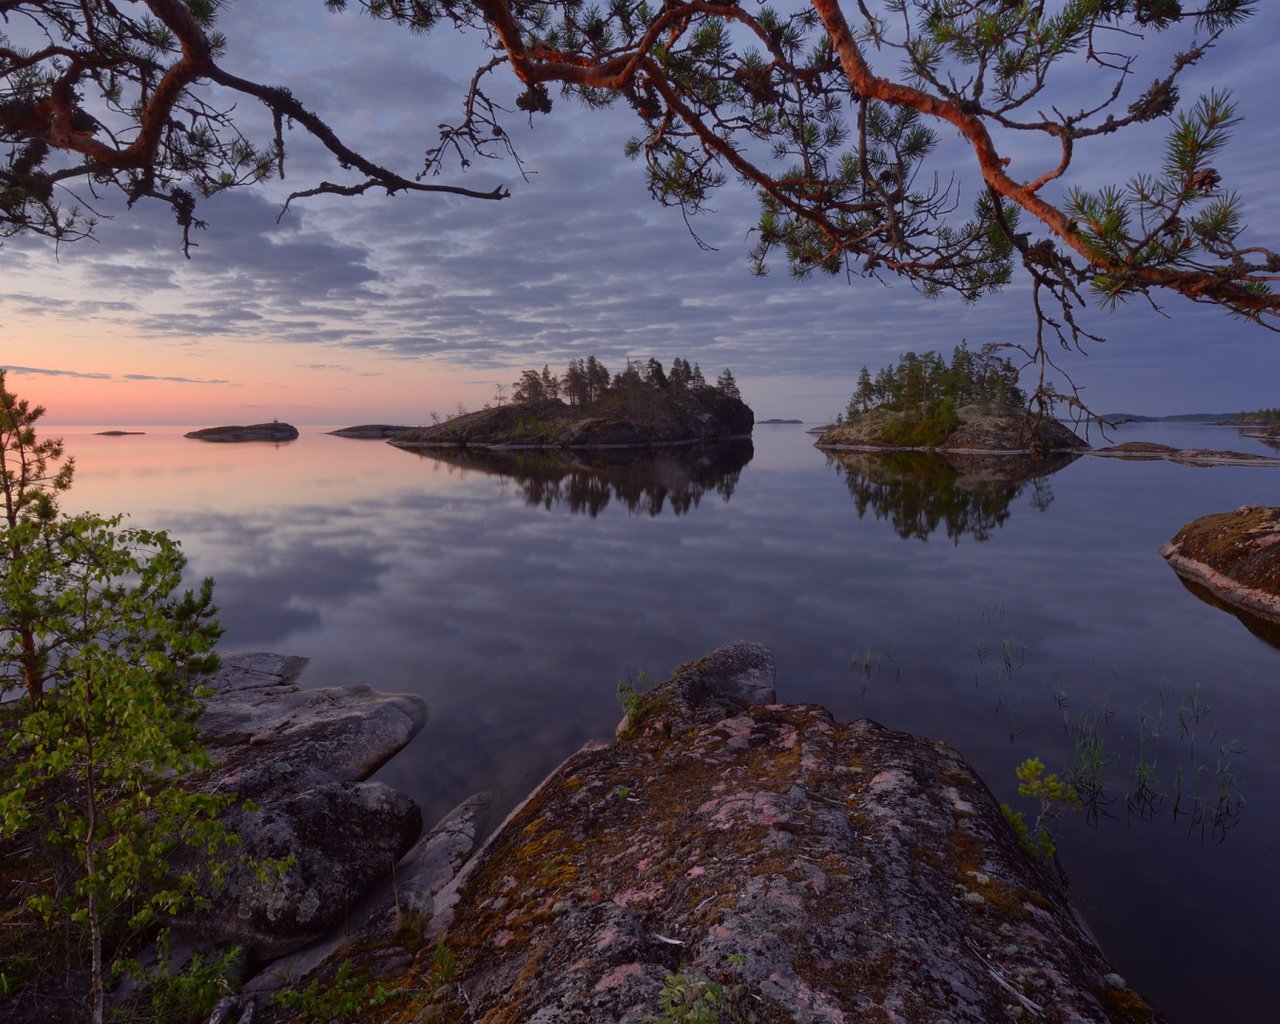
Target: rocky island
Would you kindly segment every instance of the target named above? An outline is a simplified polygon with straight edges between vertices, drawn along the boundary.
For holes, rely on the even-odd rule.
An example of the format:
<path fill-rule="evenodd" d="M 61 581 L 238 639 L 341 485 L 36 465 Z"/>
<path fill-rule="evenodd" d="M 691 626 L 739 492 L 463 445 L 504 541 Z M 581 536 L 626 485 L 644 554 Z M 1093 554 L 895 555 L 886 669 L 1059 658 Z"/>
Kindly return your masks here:
<path fill-rule="evenodd" d="M 187 432 L 183 437 L 211 442 L 243 442 L 258 441 L 283 442 L 297 439 L 299 435 L 297 428 L 291 424 L 275 421 L 251 425 L 229 425 L 205 428 Z"/>
<path fill-rule="evenodd" d="M 459 447 L 586 449 L 665 446 L 750 436 L 755 415 L 743 401 L 730 371 L 726 370 L 714 386 L 706 384 L 697 368 L 678 358 L 667 372 L 655 358 L 645 364 L 629 363 L 626 369 L 612 378 L 593 357 L 581 367 L 572 364 L 562 379 L 554 376 L 546 366 L 541 373 L 530 370 L 514 387 L 511 403 L 469 413 L 395 437 L 388 442 L 402 448 Z"/>
<path fill-rule="evenodd" d="M 917 449 L 964 453 L 1035 453 L 1082 451 L 1090 446 L 1063 424 L 1051 418 L 1033 415 L 1018 384 L 1018 368 L 991 345 L 972 353 L 963 344 L 955 349 L 948 363 L 936 352 L 904 354 L 896 367 L 883 369 L 873 378 L 863 366 L 853 396 L 835 424 L 823 431 L 815 446 L 832 450 Z"/>

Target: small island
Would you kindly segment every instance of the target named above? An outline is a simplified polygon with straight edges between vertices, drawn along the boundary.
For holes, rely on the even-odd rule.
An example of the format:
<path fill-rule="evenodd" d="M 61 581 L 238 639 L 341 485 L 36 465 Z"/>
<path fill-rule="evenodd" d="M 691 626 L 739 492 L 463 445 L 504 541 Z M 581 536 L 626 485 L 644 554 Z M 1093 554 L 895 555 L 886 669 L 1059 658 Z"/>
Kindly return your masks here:
<path fill-rule="evenodd" d="M 580 449 L 650 447 L 749 437 L 754 425 L 754 412 L 743 402 L 731 370 L 725 369 L 714 386 L 706 383 L 700 368 L 677 356 L 668 372 L 656 358 L 643 364 L 629 361 L 624 370 L 612 376 L 594 356 L 572 362 L 560 378 L 548 369 L 525 371 L 506 402 L 505 388 L 498 388 L 498 405 L 410 431 L 388 442 L 402 448 L 461 447 Z"/>
<path fill-rule="evenodd" d="M 299 432 L 296 427 L 290 424 L 276 421 L 251 425 L 229 425 L 205 428 L 188 432 L 183 437 L 211 442 L 238 442 L 261 441 L 278 442 L 291 441 L 298 438 Z"/>
<path fill-rule="evenodd" d="M 758 421 L 758 425 L 802 425 L 803 421 L 799 419 L 772 418 L 770 419 Z"/>
<path fill-rule="evenodd" d="M 330 435 L 358 439 L 376 439 L 385 440 L 412 431 L 415 427 L 407 425 L 371 424 L 362 424 L 338 429 L 328 432 Z"/>
<path fill-rule="evenodd" d="M 895 368 L 882 368 L 873 379 L 864 365 L 845 412 L 819 436 L 816 447 L 835 450 L 914 449 L 990 454 L 1085 450 L 1090 446 L 1061 422 L 1031 413 L 1026 396 L 1018 385 L 1018 368 L 989 345 L 974 353 L 963 344 L 955 348 L 948 363 L 938 352 L 905 353 Z"/>
<path fill-rule="evenodd" d="M 112 437 L 119 436 L 140 436 L 146 433 L 142 431 L 133 431 L 118 429 L 101 431 L 96 432 L 96 436 L 108 436 Z"/>

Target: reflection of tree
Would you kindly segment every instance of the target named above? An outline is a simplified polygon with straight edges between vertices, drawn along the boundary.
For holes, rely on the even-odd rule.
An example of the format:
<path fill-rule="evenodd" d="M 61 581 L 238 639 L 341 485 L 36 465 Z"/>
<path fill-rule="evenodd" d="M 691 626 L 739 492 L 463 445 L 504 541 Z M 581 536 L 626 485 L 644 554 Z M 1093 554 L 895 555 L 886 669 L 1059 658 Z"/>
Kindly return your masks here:
<path fill-rule="evenodd" d="M 414 448 L 412 454 L 427 459 L 512 480 L 521 489 L 527 503 L 549 509 L 564 505 L 572 512 L 596 517 L 615 498 L 631 512 L 658 516 L 668 506 L 674 515 L 686 514 L 698 506 L 705 493 L 715 490 L 726 502 L 732 496 L 741 471 L 754 455 L 753 444 L 747 439 L 694 445 L 644 449 L 550 450 L 519 450 L 465 447 Z"/>
<path fill-rule="evenodd" d="M 915 451 L 865 452 L 827 452 L 829 462 L 842 474 L 863 518 L 869 508 L 877 518 L 889 520 L 900 537 L 926 540 L 942 526 L 957 545 L 964 534 L 984 541 L 1009 517 L 1009 505 L 1030 485 L 1033 489 L 1032 506 L 1043 512 L 1054 500 L 1048 477 L 1075 460 L 1076 455 L 1059 453 L 1039 458 L 1020 455 L 971 456 Z"/>

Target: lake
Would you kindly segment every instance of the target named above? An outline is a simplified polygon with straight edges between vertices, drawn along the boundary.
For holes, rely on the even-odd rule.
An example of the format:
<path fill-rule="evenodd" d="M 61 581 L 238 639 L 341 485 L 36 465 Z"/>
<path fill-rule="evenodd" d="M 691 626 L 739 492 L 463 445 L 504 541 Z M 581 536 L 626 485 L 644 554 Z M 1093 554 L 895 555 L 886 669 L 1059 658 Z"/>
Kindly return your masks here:
<path fill-rule="evenodd" d="M 619 717 L 618 682 L 665 679 L 677 665 L 736 638 L 763 642 L 775 653 L 780 701 L 823 703 L 841 718 L 863 717 L 949 741 L 972 762 L 997 796 L 1034 817 L 1037 808 L 1017 796 L 1016 766 L 1035 755 L 1058 773 L 1076 769 L 1088 806 L 1051 822 L 1073 897 L 1120 973 L 1177 1024 L 1271 1019 L 1280 989 L 1272 963 L 1280 898 L 1280 650 L 1187 591 L 1156 552 L 1188 520 L 1248 503 L 1280 504 L 1280 469 L 1181 466 L 1084 457 L 1003 480 L 927 461 L 830 460 L 798 426 L 760 426 L 745 449 L 557 464 L 538 453 L 494 462 L 429 457 L 308 429 L 292 444 L 210 444 L 182 439 L 180 428 L 145 427 L 145 436 L 100 437 L 81 427 L 60 430 L 79 467 L 65 508 L 130 513 L 132 525 L 166 529 L 183 542 L 194 575 L 215 575 L 226 650 L 267 650 L 309 656 L 304 685 L 363 684 L 422 695 L 431 710 L 426 730 L 378 776 L 418 798 L 430 823 L 477 789 L 496 793 L 495 820 L 586 739 L 610 736 Z M 1114 439 L 1270 452 L 1230 428 L 1154 424 L 1116 429 Z"/>

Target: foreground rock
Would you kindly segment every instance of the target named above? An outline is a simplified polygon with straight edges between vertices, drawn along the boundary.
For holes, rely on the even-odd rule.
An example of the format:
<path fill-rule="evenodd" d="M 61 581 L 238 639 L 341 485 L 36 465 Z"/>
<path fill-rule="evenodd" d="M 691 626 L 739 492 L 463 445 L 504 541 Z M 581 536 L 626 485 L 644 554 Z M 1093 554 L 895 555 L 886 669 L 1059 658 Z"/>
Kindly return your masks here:
<path fill-rule="evenodd" d="M 345 954 L 394 997 L 365 1019 L 583 1024 L 677 1020 L 849 1022 L 1146 1021 L 1159 1020 L 1116 976 L 1069 904 L 1053 872 L 1024 853 L 983 783 L 953 750 L 939 743 L 884 729 L 869 720 L 842 725 L 817 706 L 774 706 L 772 658 L 756 644 L 733 644 L 679 670 L 675 678 L 632 700 L 617 743 L 590 745 L 561 765 L 514 813 L 434 901 L 432 919 L 405 967 L 387 973 L 385 948 Z M 438 942 L 452 954 L 448 985 L 439 985 Z M 311 978 L 331 982 L 340 962 L 335 956 Z"/>
<path fill-rule="evenodd" d="M 1035 418 L 1022 409 L 992 410 L 979 405 L 965 405 L 956 410 L 954 424 L 948 428 L 937 424 L 923 424 L 910 415 L 882 407 L 873 409 L 847 422 L 826 428 L 815 444 L 824 449 L 916 449 L 972 453 L 1018 453 L 1085 450 L 1090 446 L 1064 424 L 1049 418 Z"/>
<path fill-rule="evenodd" d="M 698 387 L 677 395 L 652 389 L 630 396 L 612 392 L 599 402 L 584 406 L 570 406 L 559 400 L 508 405 L 466 414 L 433 426 L 418 428 L 389 442 L 401 447 L 475 446 L 484 447 L 577 448 L 643 447 L 750 436 L 755 416 L 745 403 L 711 387 Z"/>
<path fill-rule="evenodd" d="M 387 439 L 407 433 L 417 428 L 407 425 L 369 424 L 347 427 L 327 432 L 334 436 L 363 439 Z"/>
<path fill-rule="evenodd" d="M 233 425 L 205 428 L 188 432 L 184 436 L 188 438 L 214 442 L 237 442 L 260 441 L 282 442 L 297 439 L 299 435 L 297 428 L 287 423 L 273 422 L 250 425 Z"/>
<path fill-rule="evenodd" d="M 1197 449 L 1177 449 L 1170 446 L 1152 442 L 1131 441 L 1104 448 L 1092 450 L 1089 454 L 1100 457 L 1109 457 L 1137 461 L 1170 461 L 1188 466 L 1207 467 L 1222 465 L 1237 465 L 1267 467 L 1280 467 L 1280 459 L 1264 455 L 1227 450 Z"/>
<path fill-rule="evenodd" d="M 1244 505 L 1232 512 L 1205 516 L 1182 527 L 1160 552 L 1182 579 L 1206 591 L 1213 600 L 1237 614 L 1252 631 L 1280 647 L 1280 508 L 1257 505 Z"/>
<path fill-rule="evenodd" d="M 421 812 L 412 799 L 382 784 L 365 780 L 419 732 L 426 720 L 425 704 L 414 696 L 380 694 L 363 685 L 303 690 L 295 682 L 306 660 L 267 654 L 228 655 L 212 685 L 214 692 L 199 722 L 202 742 L 215 762 L 215 770 L 200 784 L 209 791 L 234 792 L 241 804 L 250 800 L 257 809 L 234 808 L 225 821 L 243 842 L 236 862 L 207 911 L 178 921 L 174 930 L 194 948 L 217 949 L 240 945 L 253 963 L 281 956 L 320 938 L 341 924 L 359 895 L 390 874 L 398 860 L 417 840 L 422 828 Z M 261 872 L 260 863 L 292 859 L 283 870 Z"/>

